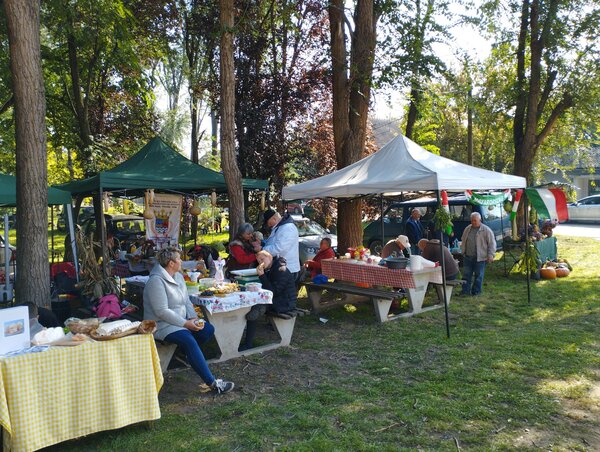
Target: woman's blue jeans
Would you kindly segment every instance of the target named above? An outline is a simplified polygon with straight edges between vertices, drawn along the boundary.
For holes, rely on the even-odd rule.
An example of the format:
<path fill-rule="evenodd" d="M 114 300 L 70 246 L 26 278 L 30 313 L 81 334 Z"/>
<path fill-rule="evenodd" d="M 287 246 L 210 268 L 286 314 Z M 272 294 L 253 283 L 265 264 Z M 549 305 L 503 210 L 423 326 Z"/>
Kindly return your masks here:
<path fill-rule="evenodd" d="M 187 359 L 191 366 L 207 385 L 211 385 L 215 379 L 208 367 L 200 346 L 204 344 L 214 336 L 214 327 L 210 323 L 206 322 L 203 329 L 196 332 L 193 332 L 187 329 L 177 331 L 166 336 L 164 340 L 167 342 L 173 343 L 181 347 L 185 352 Z"/>
<path fill-rule="evenodd" d="M 477 257 L 472 257 L 464 256 L 463 265 L 463 278 L 466 282 L 462 285 L 462 294 L 469 295 L 478 295 L 482 290 L 482 285 L 485 271 L 486 261 L 477 261 Z M 474 276 L 473 284 L 471 281 Z"/>

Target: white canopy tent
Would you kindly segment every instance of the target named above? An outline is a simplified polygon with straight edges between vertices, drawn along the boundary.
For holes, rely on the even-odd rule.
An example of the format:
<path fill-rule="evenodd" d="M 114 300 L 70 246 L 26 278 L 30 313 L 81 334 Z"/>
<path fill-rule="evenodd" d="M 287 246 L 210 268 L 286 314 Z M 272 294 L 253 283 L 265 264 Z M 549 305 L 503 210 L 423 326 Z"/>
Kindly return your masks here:
<path fill-rule="evenodd" d="M 389 142 L 377 152 L 351 165 L 327 175 L 302 183 L 283 188 L 283 199 L 300 199 L 320 197 L 344 198 L 375 194 L 388 194 L 406 191 L 446 190 L 451 191 L 520 188 L 527 187 L 525 178 L 482 169 L 454 161 L 431 153 L 409 139 L 401 135 Z"/>
<path fill-rule="evenodd" d="M 511 188 L 526 188 L 525 178 L 482 169 L 454 161 L 431 153 L 404 136 L 400 135 L 389 142 L 377 152 L 351 165 L 324 176 L 302 183 L 283 188 L 282 197 L 286 200 L 324 197 L 345 198 L 378 194 L 383 195 L 397 193 L 404 191 L 437 191 L 439 201 L 441 190 L 453 191 L 506 189 Z M 444 259 L 442 261 L 443 291 L 447 336 L 450 336 Z M 444 240 L 440 240 L 441 248 Z"/>

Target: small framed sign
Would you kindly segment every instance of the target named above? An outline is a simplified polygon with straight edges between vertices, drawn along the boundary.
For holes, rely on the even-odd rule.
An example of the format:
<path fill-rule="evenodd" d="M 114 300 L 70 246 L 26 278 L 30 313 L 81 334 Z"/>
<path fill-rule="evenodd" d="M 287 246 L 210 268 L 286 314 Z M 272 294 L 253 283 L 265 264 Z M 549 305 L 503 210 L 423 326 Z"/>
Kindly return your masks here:
<path fill-rule="evenodd" d="M 25 306 L 9 308 L 0 310 L 0 355 L 10 352 L 26 348 L 30 346 L 30 326 L 28 308 Z"/>

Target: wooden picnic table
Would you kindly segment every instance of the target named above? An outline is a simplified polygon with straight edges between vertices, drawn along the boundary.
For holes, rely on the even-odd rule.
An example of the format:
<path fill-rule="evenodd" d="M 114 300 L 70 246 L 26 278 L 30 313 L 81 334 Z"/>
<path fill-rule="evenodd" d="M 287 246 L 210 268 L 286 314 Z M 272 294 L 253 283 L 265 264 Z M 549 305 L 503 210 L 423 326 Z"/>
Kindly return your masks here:
<path fill-rule="evenodd" d="M 374 264 L 368 264 L 364 262 L 351 259 L 330 259 L 321 261 L 323 274 L 338 281 L 367 284 L 374 286 L 382 286 L 405 289 L 406 294 L 409 305 L 409 311 L 389 318 L 388 313 L 393 299 L 378 299 L 374 306 L 379 311 L 377 316 L 382 322 L 393 319 L 410 316 L 443 306 L 443 295 L 441 300 L 438 293 L 438 299 L 441 303 L 423 309 L 423 302 L 429 283 L 442 285 L 442 276 L 441 267 L 427 268 L 417 271 L 411 271 L 407 269 L 392 269 Z"/>

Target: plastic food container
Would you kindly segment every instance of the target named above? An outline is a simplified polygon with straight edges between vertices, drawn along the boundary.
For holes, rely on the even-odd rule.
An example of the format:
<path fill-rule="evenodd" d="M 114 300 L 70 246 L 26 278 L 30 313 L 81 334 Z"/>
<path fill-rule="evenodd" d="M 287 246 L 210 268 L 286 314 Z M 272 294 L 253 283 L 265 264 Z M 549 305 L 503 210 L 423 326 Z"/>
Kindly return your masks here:
<path fill-rule="evenodd" d="M 255 283 L 248 283 L 245 285 L 246 289 L 246 291 L 251 292 L 258 292 L 262 289 L 262 285 L 261 283 L 257 283 L 253 282 Z"/>
<path fill-rule="evenodd" d="M 216 285 L 216 281 L 215 278 L 202 278 L 197 281 L 199 285 L 204 287 L 207 288 L 213 287 Z"/>

